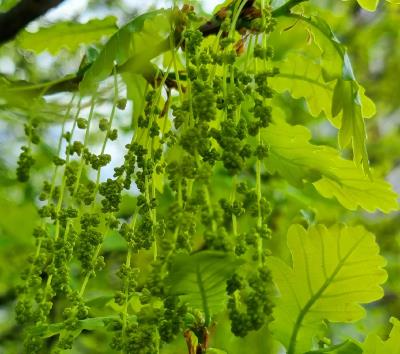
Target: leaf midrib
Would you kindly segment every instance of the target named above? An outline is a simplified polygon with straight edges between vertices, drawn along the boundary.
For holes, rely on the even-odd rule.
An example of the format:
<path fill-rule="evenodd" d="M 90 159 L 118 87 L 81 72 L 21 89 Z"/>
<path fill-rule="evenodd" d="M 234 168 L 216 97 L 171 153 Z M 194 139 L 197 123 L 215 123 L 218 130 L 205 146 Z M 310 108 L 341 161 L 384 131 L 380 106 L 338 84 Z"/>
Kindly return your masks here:
<path fill-rule="evenodd" d="M 302 322 L 307 313 L 310 309 L 320 297 L 322 294 L 329 286 L 346 261 L 363 240 L 365 237 L 365 233 L 354 245 L 345 256 L 341 259 L 333 272 L 329 278 L 327 278 L 323 284 L 317 292 L 309 299 L 305 305 L 300 311 L 295 323 L 291 337 L 287 354 L 295 354 L 296 342 L 297 336 L 302 324 Z"/>
<path fill-rule="evenodd" d="M 201 271 L 199 265 L 197 265 L 196 268 L 196 276 L 202 303 L 205 317 L 205 326 L 208 327 L 210 320 L 210 313 L 208 303 L 207 296 L 203 282 Z"/>

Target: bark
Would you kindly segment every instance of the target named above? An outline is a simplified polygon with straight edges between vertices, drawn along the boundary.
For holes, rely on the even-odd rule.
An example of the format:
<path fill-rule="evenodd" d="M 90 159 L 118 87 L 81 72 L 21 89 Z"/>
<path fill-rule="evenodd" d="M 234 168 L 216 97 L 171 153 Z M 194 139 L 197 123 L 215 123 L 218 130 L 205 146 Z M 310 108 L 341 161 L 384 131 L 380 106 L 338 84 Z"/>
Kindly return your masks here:
<path fill-rule="evenodd" d="M 19 31 L 23 29 L 32 21 L 45 14 L 49 10 L 60 4 L 63 0 L 22 0 L 17 5 L 7 12 L 0 14 L 0 44 L 2 44 L 13 39 L 17 35 Z"/>

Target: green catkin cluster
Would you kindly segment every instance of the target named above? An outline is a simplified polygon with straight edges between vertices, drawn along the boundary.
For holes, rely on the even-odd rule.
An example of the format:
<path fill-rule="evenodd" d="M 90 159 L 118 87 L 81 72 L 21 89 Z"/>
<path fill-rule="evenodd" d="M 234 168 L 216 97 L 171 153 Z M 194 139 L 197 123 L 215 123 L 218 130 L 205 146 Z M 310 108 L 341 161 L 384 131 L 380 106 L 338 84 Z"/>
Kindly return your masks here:
<path fill-rule="evenodd" d="M 53 351 L 72 348 L 82 321 L 93 316 L 85 291 L 97 273 L 107 274 L 107 255 L 101 252 L 106 237 L 121 237 L 127 246 L 118 266 L 113 306 L 115 314 L 108 322 L 107 331 L 112 332 L 111 347 L 124 353 L 141 354 L 159 353 L 161 346 L 188 332 L 207 333 L 207 323 L 200 309 L 192 308 L 178 297 L 169 295 L 166 279 L 176 254 L 213 250 L 230 254 L 244 260 L 247 265 L 238 268 L 227 284 L 228 312 L 234 335 L 245 336 L 249 331 L 261 329 L 271 314 L 270 292 L 271 280 L 265 264 L 267 243 L 271 234 L 268 223 L 271 207 L 262 195 L 261 180 L 261 163 L 268 155 L 268 144 L 262 140 L 262 129 L 268 126 L 272 113 L 269 101 L 273 94 L 267 80 L 278 72 L 269 65 L 274 50 L 264 44 L 274 25 L 268 8 L 263 10 L 263 20 L 252 20 L 245 53 L 236 50 L 237 38 L 232 28 L 244 25 L 237 16 L 240 6 L 230 9 L 212 45 L 190 21 L 195 15 L 189 6 L 179 13 L 179 41 L 186 69 L 181 78 L 177 65 L 178 49 L 165 72 L 159 71 L 154 81 L 158 85 L 146 87 L 144 106 L 131 134 L 131 141 L 122 148 L 123 162 L 115 168 L 112 177 L 102 179 L 102 172 L 113 160 L 106 147 L 109 141 L 118 141 L 118 130 L 112 126 L 117 109 L 125 109 L 126 100 L 119 98 L 118 77 L 114 71 L 113 105 L 109 117 L 96 120 L 96 96 L 92 97 L 90 112 L 87 117 L 80 117 L 81 99 L 73 98 L 66 114 L 66 120 L 74 119 L 71 131 L 65 131 L 63 126 L 57 153 L 53 158 L 54 172 L 52 180 L 44 183 L 40 198 L 39 214 L 42 219 L 41 225 L 35 228 L 36 250 L 23 277 L 24 283 L 18 290 L 20 295 L 16 308 L 17 321 L 38 331 L 54 321 L 64 325 Z M 19 180 L 27 180 L 32 162 L 29 147 L 24 147 L 18 163 Z M 213 185 L 219 175 L 227 176 L 233 187 L 221 196 L 215 199 Z M 26 335 L 26 352 L 39 354 L 46 339 L 31 335 Z M 135 200 L 132 214 L 121 216 L 121 203 L 124 196 L 134 190 Z M 90 137 L 95 134 L 102 137 L 101 153 L 94 153 Z M 175 76 L 178 95 L 172 95 L 166 81 Z M 85 134 L 81 141 L 74 136 L 78 129 Z M 247 266 L 256 271 L 245 272 Z M 198 318 L 193 323 L 187 318 Z M 35 136 L 31 128 L 29 136 Z"/>
<path fill-rule="evenodd" d="M 30 148 L 26 146 L 22 146 L 21 148 L 22 152 L 19 156 L 17 163 L 18 165 L 16 173 L 17 173 L 17 177 L 18 181 L 22 182 L 26 182 L 29 178 L 30 174 L 30 170 L 32 166 L 33 166 L 35 161 L 31 154 L 31 152 Z"/>
<path fill-rule="evenodd" d="M 51 182 L 45 181 L 39 199 L 46 204 L 39 208 L 39 215 L 42 219 L 41 225 L 35 228 L 33 234 L 36 241 L 36 252 L 29 260 L 30 265 L 23 273 L 22 277 L 26 282 L 17 289 L 19 296 L 19 300 L 16 306 L 16 317 L 18 322 L 22 324 L 36 323 L 38 326 L 46 323 L 50 312 L 53 307 L 53 300 L 57 293 L 62 294 L 68 294 L 69 269 L 68 264 L 72 256 L 71 242 L 73 243 L 76 237 L 73 230 L 66 232 L 68 221 L 77 218 L 77 210 L 72 207 L 62 207 L 61 201 L 63 197 L 66 179 L 62 177 L 62 186 L 56 186 L 56 180 L 61 164 L 59 164 L 62 141 L 72 134 L 64 135 L 64 123 L 58 145 L 58 149 L 54 164 L 53 178 Z M 40 352 L 44 342 L 40 337 L 28 335 L 25 341 L 27 352 L 32 353 Z M 66 111 L 66 118 L 69 116 L 74 97 Z"/>
<path fill-rule="evenodd" d="M 39 126 L 39 119 L 33 117 L 24 126 L 24 132 L 26 137 L 28 141 L 28 145 L 23 145 L 21 148 L 21 152 L 18 158 L 16 173 L 18 182 L 28 182 L 30 175 L 30 171 L 34 164 L 35 160 L 32 155 L 32 145 L 36 145 L 40 143 L 40 133 L 38 132 Z"/>

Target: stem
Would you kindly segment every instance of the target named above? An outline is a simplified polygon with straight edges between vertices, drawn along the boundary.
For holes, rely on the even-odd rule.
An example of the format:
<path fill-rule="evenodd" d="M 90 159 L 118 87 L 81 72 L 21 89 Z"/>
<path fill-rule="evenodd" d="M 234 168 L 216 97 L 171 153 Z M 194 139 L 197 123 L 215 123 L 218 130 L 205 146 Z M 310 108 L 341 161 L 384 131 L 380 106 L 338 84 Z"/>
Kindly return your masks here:
<path fill-rule="evenodd" d="M 236 189 L 236 174 L 232 179 L 232 190 L 231 195 L 230 202 L 233 203 L 235 199 Z M 237 234 L 237 218 L 235 214 L 232 214 L 232 228 L 233 234 L 236 238 Z"/>
<path fill-rule="evenodd" d="M 257 206 L 258 211 L 257 214 L 257 226 L 259 229 L 262 225 L 261 204 L 260 203 L 262 195 L 261 194 L 261 162 L 257 157 L 256 166 L 256 184 Z M 261 237 L 259 236 L 257 240 L 257 249 L 258 261 L 261 266 L 262 260 L 262 250 L 263 246 Z M 261 143 L 261 127 L 257 134 L 257 144 L 260 145 Z M 255 76 L 257 73 L 257 61 L 255 58 L 254 63 L 254 70 Z M 258 34 L 255 38 L 255 43 L 259 42 L 258 41 Z"/>
<path fill-rule="evenodd" d="M 113 104 L 108 124 L 107 132 L 102 145 L 100 155 L 103 155 L 105 151 L 106 146 L 109 139 L 108 139 L 112 126 L 113 120 L 115 116 L 116 109 L 118 98 L 118 88 L 117 75 L 114 69 L 114 97 Z M 96 196 L 99 184 L 101 173 L 102 166 L 99 166 L 96 178 L 96 184 L 94 192 L 95 197 Z M 94 209 L 94 205 L 93 203 L 93 207 Z"/>
<path fill-rule="evenodd" d="M 190 124 L 192 118 L 194 123 L 195 120 L 193 110 L 192 98 L 191 91 L 192 91 L 191 86 L 191 81 L 188 77 L 187 84 L 187 97 L 189 97 L 189 114 L 187 123 L 186 121 L 183 123 L 189 127 L 190 127 Z M 185 60 L 186 72 L 188 76 L 189 70 L 189 61 L 186 46 L 185 49 Z"/>
<path fill-rule="evenodd" d="M 72 108 L 72 104 L 75 97 L 75 94 L 74 94 L 68 106 L 67 105 L 67 110 L 65 115 L 63 121 L 61 132 L 58 142 L 57 151 L 57 156 L 60 156 L 63 137 L 65 130 L 65 126 L 67 118 L 68 118 Z M 55 183 L 59 167 L 57 164 L 54 168 L 52 181 L 50 190 L 49 194 L 51 198 L 51 196 L 53 192 L 55 187 Z"/>
<path fill-rule="evenodd" d="M 92 98 L 91 102 L 91 106 L 87 124 L 84 140 L 84 147 L 85 149 L 88 144 L 90 126 L 94 113 L 95 101 L 96 96 L 94 95 Z M 84 161 L 83 157 L 82 157 L 80 162 L 79 169 L 77 175 L 77 181 L 71 196 L 75 196 L 79 187 L 79 184 L 82 172 L 83 171 Z"/>
<path fill-rule="evenodd" d="M 57 150 L 57 156 L 60 156 L 63 137 L 65 129 L 65 125 L 68 117 L 72 109 L 72 105 L 75 95 L 73 95 L 71 100 L 67 107 L 67 110 L 64 117 L 62 125 L 61 133 L 58 141 Z M 48 199 L 47 204 L 49 206 L 55 186 L 59 166 L 55 165 L 53 172 L 53 175 Z M 40 254 L 42 243 L 42 239 L 39 239 L 37 244 L 36 251 L 34 257 L 35 261 L 37 260 Z M 44 291 L 43 301 L 45 301 L 48 288 L 50 284 L 52 275 L 50 275 L 46 283 Z M 32 262 L 31 266 L 30 266 L 28 274 L 27 279 L 29 279 L 32 273 L 35 262 Z M 43 227 L 45 223 L 42 219 L 41 226 Z M 59 198 L 62 198 L 62 194 L 61 194 Z"/>
<path fill-rule="evenodd" d="M 241 4 L 240 1 L 236 2 L 235 6 L 234 11 L 233 19 L 231 24 L 229 33 L 229 37 L 232 38 L 234 37 L 234 33 L 236 29 L 236 25 L 240 15 L 243 9 L 247 2 L 247 0 L 242 0 Z M 240 2 L 240 6 L 239 4 Z"/>
<path fill-rule="evenodd" d="M 165 74 L 164 72 L 161 79 L 161 83 L 158 88 L 157 97 L 152 104 L 150 114 L 150 118 L 149 127 L 151 127 L 155 119 L 155 114 L 154 112 L 157 105 L 160 101 L 162 93 L 162 88 L 168 77 L 171 67 L 174 62 L 174 55 L 167 68 Z M 147 176 L 145 178 L 145 194 L 146 202 L 150 205 L 149 185 L 151 182 L 152 192 L 152 198 L 155 198 L 156 193 L 154 181 L 154 170 L 153 170 L 149 180 Z M 150 132 L 148 129 L 147 136 L 145 145 L 148 149 L 150 143 L 150 155 L 154 155 L 154 147 L 155 137 L 152 137 L 150 142 Z M 153 234 L 154 232 L 154 227 L 156 224 L 157 216 L 156 211 L 154 208 L 150 210 L 150 214 L 153 225 Z M 153 261 L 156 261 L 158 253 L 157 239 L 154 236 L 153 255 Z M 164 119 L 168 119 L 165 116 Z"/>
<path fill-rule="evenodd" d="M 176 57 L 176 52 L 175 52 L 173 36 L 171 34 L 170 39 L 170 47 L 172 58 L 175 76 L 177 84 L 179 95 L 181 102 L 182 104 L 183 97 L 183 93 L 181 84 L 180 79 Z M 172 28 L 171 29 L 172 34 L 174 32 Z"/>
<path fill-rule="evenodd" d="M 109 134 L 111 130 L 113 121 L 115 114 L 118 98 L 118 87 L 117 74 L 114 68 L 114 98 L 109 120 L 108 122 L 108 126 L 105 138 L 104 138 L 101 150 L 100 155 L 104 154 L 105 149 L 108 141 Z M 85 277 L 83 282 L 79 294 L 81 298 L 85 291 L 86 287 L 91 275 L 91 272 L 88 272 Z M 102 167 L 100 165 L 97 172 L 96 181 L 94 192 L 94 198 L 96 198 L 97 193 L 100 180 L 101 172 Z M 92 263 L 96 260 L 101 250 L 102 244 L 100 243 L 96 248 L 92 258 Z M 108 226 L 104 233 L 104 237 L 107 234 L 109 230 Z M 95 204 L 94 202 L 92 205 L 92 211 L 94 210 Z M 89 121 L 88 123 L 88 130 L 86 131 L 87 135 L 89 131 Z M 85 137 L 85 147 L 86 145 L 86 135 Z"/>
<path fill-rule="evenodd" d="M 125 299 L 122 316 L 122 337 L 124 343 L 126 340 L 126 328 L 128 315 L 129 293 L 129 284 L 125 279 L 125 287 L 124 291 L 125 295 Z M 125 263 L 126 268 L 130 270 L 132 252 L 131 248 L 128 243 L 128 248 L 127 257 Z M 137 208 L 132 219 L 131 224 L 132 228 L 132 232 L 134 232 L 136 224 L 138 213 L 138 212 Z"/>
<path fill-rule="evenodd" d="M 59 198 L 56 211 L 58 215 L 61 208 L 65 190 L 66 178 L 65 171 L 62 179 Z M 79 99 L 78 104 L 78 108 L 74 117 L 74 122 L 71 131 L 71 140 L 74 133 L 81 108 L 81 99 Z M 51 283 L 53 276 L 54 275 L 50 274 L 47 280 L 45 289 L 44 290 L 43 301 L 47 300 L 46 299 L 46 295 Z M 60 226 L 59 221 L 57 218 L 55 236 L 55 240 L 57 240 L 59 236 L 59 230 Z M 64 239 L 68 233 L 69 228 L 72 223 L 69 219 L 65 228 Z M 67 150 L 65 166 L 69 165 L 68 164 L 70 159 L 70 155 Z M 52 192 L 55 187 L 55 178 L 53 178 L 53 183 L 51 189 Z M 68 147 L 71 147 L 70 140 L 68 143 Z M 59 141 L 59 150 L 61 149 L 61 145 Z M 62 136 L 64 132 L 64 126 L 62 130 Z M 54 262 L 54 257 L 51 261 Z M 52 193 L 50 191 L 50 196 Z M 58 155 L 59 156 L 60 152 Z"/>
<path fill-rule="evenodd" d="M 217 34 L 213 44 L 211 48 L 212 48 L 212 51 L 217 53 L 218 51 L 219 44 L 220 38 L 222 34 L 222 30 L 220 29 Z M 211 83 L 213 82 L 216 72 L 217 68 L 217 65 L 213 65 L 210 71 L 210 74 L 208 82 Z"/>
<path fill-rule="evenodd" d="M 257 158 L 256 167 L 256 182 L 257 204 L 258 209 L 257 222 L 257 228 L 261 228 L 262 224 L 261 205 L 260 201 L 262 196 L 261 189 L 261 160 Z M 260 236 L 258 239 L 258 247 L 257 251 L 259 260 L 260 265 L 262 261 L 262 240 Z M 259 146 L 261 143 L 261 135 L 259 130 L 257 138 Z"/>
<path fill-rule="evenodd" d="M 203 285 L 204 281 L 200 270 L 198 266 L 196 269 L 196 277 L 197 283 L 199 287 L 199 292 L 201 297 L 203 310 L 204 311 L 205 323 L 204 322 L 205 327 L 209 327 L 211 320 L 211 316 L 208 303 L 208 299 Z"/>
<path fill-rule="evenodd" d="M 214 213 L 210 197 L 208 186 L 204 184 L 202 187 L 205 195 L 206 202 L 212 221 L 212 230 L 214 233 L 217 229 L 217 226 L 213 216 L 214 214 Z"/>
<path fill-rule="evenodd" d="M 68 117 L 72 108 L 72 104 L 75 97 L 75 94 L 71 100 L 67 109 L 66 113 L 62 127 L 62 131 L 59 139 L 58 146 L 58 152 L 57 156 L 60 156 L 61 152 L 62 141 L 64 133 L 65 128 L 65 124 Z M 60 190 L 60 193 L 56 208 L 56 214 L 59 215 L 64 197 L 66 177 L 64 172 L 62 179 Z M 46 301 L 48 289 L 50 288 L 53 277 L 51 273 L 47 279 L 42 298 L 42 303 Z M 54 191 L 57 172 L 58 170 L 58 166 L 55 166 L 49 198 L 49 205 L 51 200 L 52 192 Z M 60 222 L 57 217 L 55 228 L 55 233 L 54 240 L 58 239 L 60 231 Z M 73 127 L 71 133 L 71 139 L 76 125 L 76 121 L 78 117 L 80 110 L 79 105 L 76 113 Z M 36 258 L 40 255 L 41 240 L 36 254 Z M 67 152 L 65 166 L 68 164 L 69 159 L 69 155 Z M 54 254 L 50 262 L 54 262 L 55 255 Z M 79 104 L 81 102 L 79 99 Z"/>

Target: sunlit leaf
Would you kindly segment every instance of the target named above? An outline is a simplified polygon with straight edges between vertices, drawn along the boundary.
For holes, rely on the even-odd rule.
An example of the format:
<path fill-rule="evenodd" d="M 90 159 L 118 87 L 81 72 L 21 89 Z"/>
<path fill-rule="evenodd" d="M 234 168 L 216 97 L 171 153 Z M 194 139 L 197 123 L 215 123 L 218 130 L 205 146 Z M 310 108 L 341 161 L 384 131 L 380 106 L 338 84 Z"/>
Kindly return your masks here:
<path fill-rule="evenodd" d="M 132 121 L 131 126 L 136 128 L 139 115 L 143 112 L 145 101 L 145 94 L 146 88 L 148 84 L 144 78 L 141 75 L 133 73 L 124 73 L 122 76 L 127 88 L 127 95 L 128 99 L 132 101 L 133 105 L 132 117 Z"/>
<path fill-rule="evenodd" d="M 270 80 L 274 89 L 281 93 L 289 91 L 294 98 L 305 98 L 310 112 L 314 116 L 319 116 L 322 112 L 329 117 L 331 111 L 334 85 L 332 82 L 328 83 L 323 78 L 321 65 L 317 64 L 313 60 L 300 53 L 291 54 L 284 60 L 277 64 L 280 70 L 280 74 Z"/>
<path fill-rule="evenodd" d="M 157 10 L 146 13 L 135 18 L 120 29 L 111 37 L 102 50 L 96 60 L 86 72 L 80 86 L 80 90 L 85 93 L 93 91 L 97 84 L 108 77 L 112 72 L 115 64 L 120 66 L 127 63 L 130 59 L 128 67 L 124 70 L 131 72 L 137 72 L 145 76 L 150 60 L 161 53 L 169 43 L 167 39 L 170 30 L 169 15 L 169 11 L 165 10 Z"/>
<path fill-rule="evenodd" d="M 361 305 L 377 300 L 383 296 L 383 290 L 380 285 L 386 280 L 387 275 L 383 267 L 386 263 L 385 259 L 379 255 L 379 249 L 374 236 L 362 227 L 351 227 L 335 225 L 329 229 L 322 225 L 317 225 L 305 230 L 301 225 L 293 225 L 288 232 L 288 246 L 291 252 L 294 266 L 290 267 L 280 259 L 272 256 L 266 261 L 272 273 L 273 279 L 279 290 L 280 295 L 276 301 L 276 306 L 273 313 L 274 320 L 271 325 L 271 329 L 275 335 L 285 346 L 290 354 L 304 353 L 311 347 L 314 336 L 322 330 L 324 320 L 335 322 L 354 322 L 365 316 L 365 310 Z"/>
<path fill-rule="evenodd" d="M 354 159 L 357 163 L 361 162 L 365 171 L 368 171 L 368 156 L 366 146 L 366 130 L 362 114 L 361 101 L 358 92 L 358 86 L 352 81 L 343 81 L 339 79 L 337 84 L 341 84 L 343 104 L 342 108 L 343 114 L 342 123 L 339 132 L 339 145 L 343 148 L 351 144 L 352 142 Z"/>
<path fill-rule="evenodd" d="M 264 140 L 270 147 L 270 152 L 265 162 L 266 169 L 271 173 L 278 173 L 295 186 L 300 187 L 305 183 L 312 183 L 319 193 L 326 198 L 335 198 L 347 209 L 354 210 L 360 207 L 371 212 L 377 209 L 387 212 L 398 209 L 397 196 L 390 184 L 379 178 L 370 179 L 351 161 L 343 159 L 336 150 L 330 147 L 310 144 L 311 133 L 307 128 L 300 126 L 292 126 L 280 120 L 266 128 L 264 134 Z"/>
<path fill-rule="evenodd" d="M 296 52 L 292 52 L 284 61 L 276 64 L 280 69 L 281 73 L 271 80 L 273 87 L 279 92 L 289 91 L 294 98 L 304 97 L 309 107 L 311 115 L 317 116 L 323 112 L 333 125 L 339 129 L 339 143 L 342 148 L 352 145 L 353 153 L 353 158 L 356 164 L 362 165 L 365 172 L 369 174 L 369 162 L 366 147 L 366 132 L 364 118 L 371 118 L 375 113 L 375 105 L 365 94 L 365 90 L 356 80 L 351 63 L 346 49 L 335 36 L 330 27 L 324 20 L 316 16 L 309 17 L 293 14 L 292 17 L 303 23 L 301 28 L 312 34 L 312 43 L 318 48 L 320 53 L 316 54 L 309 43 L 304 42 L 303 48 Z"/>

